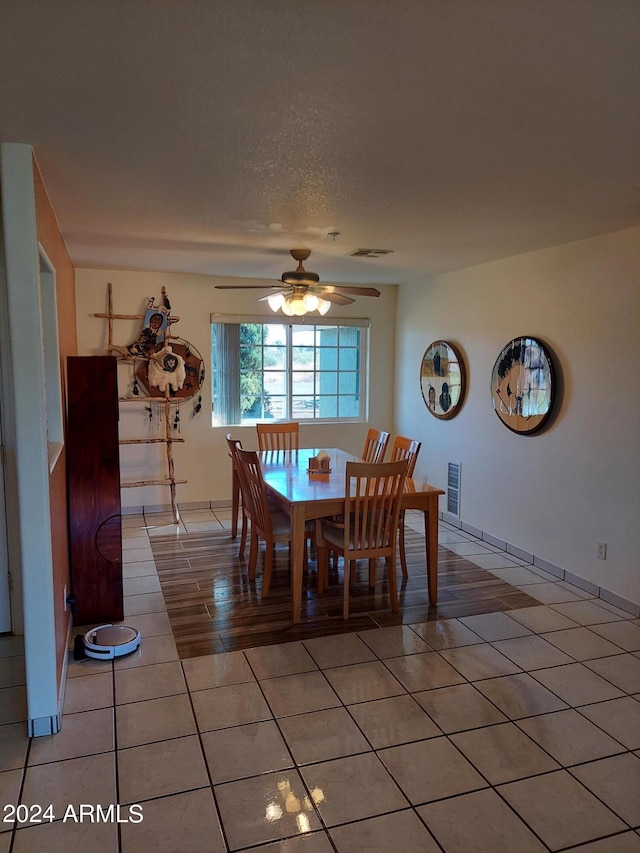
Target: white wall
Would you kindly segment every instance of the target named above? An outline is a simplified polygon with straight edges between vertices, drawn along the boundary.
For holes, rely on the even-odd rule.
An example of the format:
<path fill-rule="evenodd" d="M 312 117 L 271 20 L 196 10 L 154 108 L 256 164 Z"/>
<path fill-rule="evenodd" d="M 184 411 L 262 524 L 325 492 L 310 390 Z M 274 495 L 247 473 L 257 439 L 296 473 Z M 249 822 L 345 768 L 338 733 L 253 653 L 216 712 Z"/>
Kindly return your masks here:
<path fill-rule="evenodd" d="M 202 392 L 202 412 L 192 418 L 193 402 L 185 402 L 181 408 L 181 435 L 187 443 L 174 445 L 175 476 L 188 479 L 188 484 L 177 486 L 177 497 L 180 504 L 228 500 L 230 496 L 230 469 L 225 438 L 229 428 L 211 427 L 210 344 L 210 316 L 211 312 L 276 316 L 257 299 L 268 291 L 216 291 L 214 285 L 236 283 L 221 277 L 107 270 L 77 269 L 76 274 L 76 296 L 79 355 L 105 354 L 107 344 L 107 321 L 93 316 L 107 310 L 107 283 L 113 284 L 113 312 L 120 314 L 144 314 L 147 298 L 154 296 L 159 303 L 163 284 L 172 304 L 172 313 L 181 318 L 172 328 L 172 333 L 189 341 L 201 354 L 205 362 L 206 376 Z M 396 286 L 383 287 L 380 299 L 361 298 L 352 306 L 331 309 L 327 319 L 341 317 L 367 317 L 371 319 L 370 424 L 390 431 L 393 421 L 393 394 L 395 335 Z M 301 440 L 306 447 L 341 447 L 356 454 L 362 447 L 368 424 L 315 425 L 302 423 Z M 162 474 L 163 445 L 121 447 L 122 480 L 137 481 Z M 148 419 L 142 404 L 124 404 L 121 408 L 120 434 L 122 438 L 152 436 L 158 433 L 148 430 Z M 123 507 L 169 505 L 167 487 L 146 487 L 123 490 Z M 141 321 L 114 321 L 114 344 L 125 345 L 137 338 Z M 231 429 L 247 449 L 256 448 L 255 427 Z M 120 365 L 121 391 L 127 392 L 128 368 Z"/>
<path fill-rule="evenodd" d="M 450 273 L 399 287 L 396 365 L 396 430 L 424 442 L 416 474 L 445 489 L 447 461 L 462 462 L 461 519 L 469 524 L 532 553 L 629 600 L 640 603 L 640 228 L 636 228 Z M 492 408 L 489 387 L 492 367 L 502 346 L 520 334 L 541 337 L 555 352 L 561 391 L 553 424 L 542 433 L 528 436 L 515 435 L 500 422 Z M 460 413 L 448 422 L 430 416 L 420 394 L 419 369 L 425 348 L 439 338 L 458 345 L 467 366 L 467 397 Z M 597 539 L 609 543 L 606 562 L 595 557 Z"/>

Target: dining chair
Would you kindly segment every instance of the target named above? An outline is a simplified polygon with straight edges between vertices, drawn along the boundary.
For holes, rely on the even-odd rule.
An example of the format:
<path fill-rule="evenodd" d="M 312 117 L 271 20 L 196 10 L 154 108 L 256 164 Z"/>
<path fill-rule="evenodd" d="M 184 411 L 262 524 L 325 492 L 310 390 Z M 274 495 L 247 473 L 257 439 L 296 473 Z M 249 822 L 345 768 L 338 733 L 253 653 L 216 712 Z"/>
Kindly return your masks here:
<path fill-rule="evenodd" d="M 400 504 L 409 463 L 407 459 L 385 463 L 364 463 L 350 462 L 346 463 L 345 488 L 345 509 L 342 523 L 331 519 L 318 519 L 316 523 L 316 543 L 318 551 L 318 592 L 322 592 L 328 580 L 328 555 L 330 550 L 343 557 L 343 619 L 349 619 L 349 589 L 356 561 L 363 558 L 369 560 L 369 588 L 374 588 L 376 559 L 380 557 L 386 558 L 391 609 L 394 613 L 399 610 L 396 576 L 396 549 Z"/>
<path fill-rule="evenodd" d="M 299 423 L 295 422 L 285 423 L 280 422 L 276 423 L 260 423 L 256 424 L 259 449 L 263 451 L 297 451 L 299 448 Z"/>
<path fill-rule="evenodd" d="M 396 436 L 392 447 L 391 460 L 395 461 L 407 458 L 408 462 L 407 477 L 412 479 L 415 468 L 417 457 L 421 447 L 421 443 L 415 440 L 402 436 Z M 401 508 L 399 518 L 399 537 L 400 559 L 402 574 L 404 579 L 408 579 L 405 544 L 405 510 Z"/>
<path fill-rule="evenodd" d="M 366 438 L 362 455 L 363 461 L 369 463 L 378 463 L 383 462 L 390 436 L 389 432 L 380 431 L 373 429 L 369 429 Z"/>
<path fill-rule="evenodd" d="M 385 456 L 388 443 L 390 437 L 390 433 L 369 428 L 362 453 L 363 462 L 375 464 L 383 462 Z M 333 563 L 334 569 L 337 569 L 338 554 L 334 552 L 333 557 Z M 339 523 L 343 521 L 342 515 L 334 516 L 333 520 Z"/>
<path fill-rule="evenodd" d="M 265 550 L 262 589 L 262 598 L 268 595 L 271 582 L 275 542 L 286 541 L 291 545 L 292 536 L 289 516 L 278 509 L 273 509 L 269 502 L 260 464 L 258 453 L 254 451 L 246 451 L 240 448 L 236 450 L 237 465 L 244 505 L 250 524 L 249 579 L 255 579 L 259 542 L 260 538 L 265 541 Z M 314 529 L 313 522 L 308 522 L 307 531 L 310 535 Z M 305 564 L 306 560 L 306 538 L 305 540 Z"/>
<path fill-rule="evenodd" d="M 238 512 L 241 505 L 242 509 L 242 520 L 241 537 L 239 553 L 239 558 L 244 556 L 248 523 L 244 497 L 241 502 L 241 486 L 238 468 L 237 451 L 242 448 L 240 440 L 232 439 L 230 432 L 226 437 L 230 456 L 232 463 L 232 514 L 231 535 L 232 539 L 237 537 L 238 518 Z"/>

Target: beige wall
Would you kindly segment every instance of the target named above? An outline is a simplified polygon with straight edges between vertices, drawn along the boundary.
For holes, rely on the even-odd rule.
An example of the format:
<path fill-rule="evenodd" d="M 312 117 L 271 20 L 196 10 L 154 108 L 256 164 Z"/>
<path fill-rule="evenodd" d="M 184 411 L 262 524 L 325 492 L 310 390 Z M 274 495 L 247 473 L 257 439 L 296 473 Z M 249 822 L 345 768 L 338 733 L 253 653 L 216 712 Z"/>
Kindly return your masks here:
<path fill-rule="evenodd" d="M 259 303 L 260 291 L 216 291 L 215 284 L 230 284 L 229 278 L 205 276 L 107 270 L 77 269 L 76 290 L 78 349 L 79 355 L 104 354 L 107 344 L 107 321 L 92 316 L 107 309 L 107 282 L 113 284 L 113 309 L 115 313 L 130 314 L 143 313 L 149 296 L 160 300 L 162 286 L 166 287 L 173 313 L 181 318 L 172 328 L 173 334 L 188 340 L 203 356 L 206 372 L 202 395 L 202 410 L 196 418 L 192 416 L 193 402 L 185 402 L 181 408 L 181 435 L 187 442 L 174 445 L 176 477 L 188 479 L 188 484 L 177 486 L 178 502 L 185 503 L 229 500 L 230 494 L 230 469 L 225 438 L 228 428 L 211 427 L 210 346 L 210 313 L 263 314 L 266 319 L 275 316 L 264 303 Z M 383 287 L 380 299 L 361 298 L 352 306 L 331 309 L 329 317 L 370 317 L 371 323 L 370 422 L 382 429 L 390 429 L 393 422 L 393 383 L 394 373 L 396 286 Z M 342 447 L 353 452 L 360 452 L 368 424 L 316 425 L 302 424 L 301 441 L 307 447 Z M 162 473 L 163 448 L 160 444 L 121 448 L 122 480 L 137 481 Z M 154 428 L 149 430 L 147 415 L 142 404 L 124 404 L 121 408 L 120 437 L 140 437 L 158 435 Z M 123 507 L 169 505 L 168 489 L 161 487 L 123 489 Z M 114 321 L 114 344 L 126 345 L 137 337 L 141 321 Z M 256 447 L 255 428 L 245 427 L 230 430 L 249 449 Z M 120 365 L 121 390 L 126 393 L 130 388 L 128 367 Z"/>
<path fill-rule="evenodd" d="M 461 517 L 465 522 L 532 553 L 625 598 L 640 603 L 640 269 L 640 229 L 636 228 L 450 273 L 399 287 L 396 365 L 396 430 L 424 442 L 416 473 L 444 489 L 447 461 L 462 462 Z M 503 426 L 493 411 L 489 389 L 492 366 L 502 346 L 518 335 L 540 336 L 557 355 L 561 391 L 556 418 L 550 428 L 539 434 L 520 437 Z M 419 370 L 423 352 L 432 341 L 442 338 L 459 346 L 467 366 L 468 394 L 461 412 L 451 421 L 439 421 L 428 413 L 420 395 Z M 595 558 L 597 539 L 609 543 L 606 562 Z"/>

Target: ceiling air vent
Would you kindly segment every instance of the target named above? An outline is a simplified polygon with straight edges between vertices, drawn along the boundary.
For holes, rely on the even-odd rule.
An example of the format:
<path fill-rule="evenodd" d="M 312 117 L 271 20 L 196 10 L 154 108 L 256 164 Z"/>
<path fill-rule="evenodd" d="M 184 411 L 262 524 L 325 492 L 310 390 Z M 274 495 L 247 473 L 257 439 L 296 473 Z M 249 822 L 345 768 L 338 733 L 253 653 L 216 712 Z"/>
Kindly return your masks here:
<path fill-rule="evenodd" d="M 393 250 L 379 249 L 366 249 L 360 248 L 349 254 L 349 256 L 354 257 L 360 257 L 377 258 L 389 254 L 393 252 Z"/>
<path fill-rule="evenodd" d="M 450 463 L 448 465 L 447 488 L 447 512 L 456 517 L 460 517 L 460 498 L 461 476 L 461 463 Z"/>

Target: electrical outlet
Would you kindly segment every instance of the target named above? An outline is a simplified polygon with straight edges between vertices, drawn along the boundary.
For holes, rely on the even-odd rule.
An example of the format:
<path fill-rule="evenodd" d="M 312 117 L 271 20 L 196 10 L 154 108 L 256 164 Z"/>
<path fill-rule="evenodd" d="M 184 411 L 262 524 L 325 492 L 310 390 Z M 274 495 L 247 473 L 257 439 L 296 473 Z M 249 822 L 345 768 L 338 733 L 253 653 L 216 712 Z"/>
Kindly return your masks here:
<path fill-rule="evenodd" d="M 598 541 L 597 543 L 596 554 L 597 558 L 604 560 L 606 560 L 607 554 L 607 542 Z"/>
<path fill-rule="evenodd" d="M 64 589 L 64 610 L 66 613 L 67 605 L 67 588 L 65 584 Z"/>

